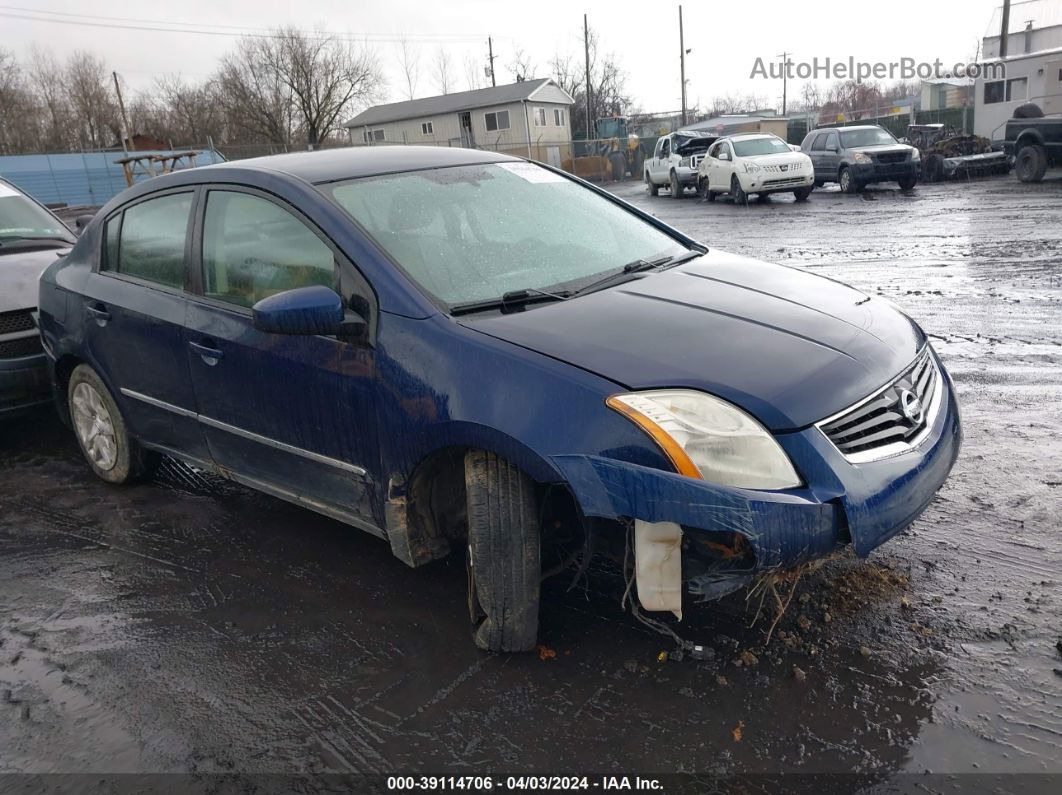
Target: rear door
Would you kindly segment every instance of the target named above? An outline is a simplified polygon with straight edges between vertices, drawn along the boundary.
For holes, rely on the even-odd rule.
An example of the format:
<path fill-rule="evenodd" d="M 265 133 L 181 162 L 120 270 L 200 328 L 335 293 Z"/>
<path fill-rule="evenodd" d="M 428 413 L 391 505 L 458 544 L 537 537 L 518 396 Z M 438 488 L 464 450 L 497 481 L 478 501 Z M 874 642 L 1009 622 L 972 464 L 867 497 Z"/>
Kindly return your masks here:
<path fill-rule="evenodd" d="M 150 195 L 115 212 L 106 220 L 98 268 L 87 278 L 81 307 L 89 356 L 112 392 L 134 434 L 146 443 L 201 460 L 209 459 L 204 439 L 195 418 L 196 404 L 188 370 L 183 331 L 188 302 L 186 288 L 189 279 L 190 227 L 198 192 L 191 187 Z"/>
<path fill-rule="evenodd" d="M 195 235 L 196 294 L 190 298 L 184 351 L 211 455 L 218 465 L 258 485 L 266 485 L 288 497 L 339 512 L 348 520 L 362 519 L 376 527 L 383 521 L 372 514 L 370 473 L 377 470 L 378 449 L 374 392 L 375 357 L 370 346 L 324 336 L 290 336 L 261 332 L 253 326 L 251 306 L 264 297 L 295 288 L 321 284 L 336 290 L 363 315 L 376 316 L 370 287 L 337 250 L 303 215 L 269 194 L 228 186 L 206 189 Z"/>
<path fill-rule="evenodd" d="M 826 176 L 824 165 L 825 144 L 828 136 L 828 132 L 820 132 L 815 135 L 812 141 L 810 149 L 806 152 L 811 158 L 813 165 L 816 180 L 824 180 Z"/>
<path fill-rule="evenodd" d="M 841 160 L 839 135 L 837 131 L 830 131 L 826 136 L 825 143 L 825 147 L 822 153 L 822 171 L 823 179 L 833 181 L 837 180 Z"/>

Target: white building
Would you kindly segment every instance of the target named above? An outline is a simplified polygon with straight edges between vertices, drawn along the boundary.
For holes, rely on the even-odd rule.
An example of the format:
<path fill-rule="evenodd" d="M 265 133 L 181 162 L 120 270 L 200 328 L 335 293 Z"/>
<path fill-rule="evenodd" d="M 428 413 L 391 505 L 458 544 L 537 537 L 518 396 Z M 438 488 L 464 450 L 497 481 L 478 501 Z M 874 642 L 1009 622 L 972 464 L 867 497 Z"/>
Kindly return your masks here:
<path fill-rule="evenodd" d="M 537 79 L 471 91 L 461 92 L 370 107 L 344 124 L 353 144 L 395 144 L 456 146 L 470 148 L 480 148 L 523 156 L 560 166 L 571 156 L 570 108 L 575 101 L 551 79 Z"/>
<path fill-rule="evenodd" d="M 1005 68 L 1005 76 L 997 75 L 977 79 L 975 89 L 975 133 L 996 141 L 1003 140 L 1006 122 L 1013 116 L 1014 109 L 1027 102 L 1035 102 L 1047 114 L 1062 114 L 1062 0 L 1029 0 L 1011 4 L 1007 42 L 1007 57 L 999 59 L 1002 16 L 1002 8 L 996 8 L 983 43 L 983 63 L 987 65 L 1002 64 Z"/>

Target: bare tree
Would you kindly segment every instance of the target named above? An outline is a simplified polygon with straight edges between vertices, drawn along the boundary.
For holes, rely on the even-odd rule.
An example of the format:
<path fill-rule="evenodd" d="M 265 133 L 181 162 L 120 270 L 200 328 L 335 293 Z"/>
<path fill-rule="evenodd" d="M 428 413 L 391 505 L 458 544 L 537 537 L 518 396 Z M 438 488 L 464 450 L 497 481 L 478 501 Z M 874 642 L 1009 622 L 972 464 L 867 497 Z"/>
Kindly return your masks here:
<path fill-rule="evenodd" d="M 59 151 L 76 144 L 76 137 L 70 136 L 73 128 L 70 110 L 67 104 L 67 93 L 64 83 L 64 76 L 62 67 L 49 52 L 33 46 L 30 52 L 28 82 L 39 109 L 39 146 L 46 151 Z"/>
<path fill-rule="evenodd" d="M 403 37 L 398 43 L 398 59 L 405 79 L 407 91 L 407 98 L 410 100 L 414 99 L 419 78 L 420 70 L 420 51 Z"/>
<path fill-rule="evenodd" d="M 482 67 L 478 60 L 471 54 L 466 53 L 463 63 L 467 90 L 476 90 L 483 87 L 483 72 Z"/>
<path fill-rule="evenodd" d="M 0 49 L 0 153 L 8 154 L 25 151 L 35 143 L 37 120 L 37 115 L 22 68 L 13 55 Z"/>
<path fill-rule="evenodd" d="M 433 76 L 435 88 L 441 94 L 445 95 L 451 92 L 453 84 L 453 72 L 451 58 L 449 52 L 441 46 L 436 51 L 433 62 Z"/>
<path fill-rule="evenodd" d="M 601 55 L 598 33 L 592 27 L 589 31 L 590 80 L 590 124 L 599 118 L 612 115 L 626 115 L 630 112 L 632 101 L 626 89 L 626 75 L 615 54 Z M 581 50 L 578 54 L 555 54 L 550 63 L 550 71 L 553 79 L 576 101 L 571 110 L 571 124 L 573 132 L 584 132 L 587 127 L 586 69 L 584 54 Z"/>
<path fill-rule="evenodd" d="M 223 106 L 231 124 L 253 141 L 284 145 L 290 144 L 294 137 L 294 98 L 291 88 L 271 65 L 273 57 L 270 51 L 274 45 L 266 38 L 246 38 L 240 40 L 233 52 L 223 58 L 221 66 L 216 76 L 217 99 Z"/>
<path fill-rule="evenodd" d="M 77 51 L 70 56 L 64 72 L 68 104 L 79 124 L 81 144 L 94 148 L 111 146 L 120 135 L 119 113 L 113 90 L 110 86 L 110 76 L 102 59 L 83 51 Z"/>
<path fill-rule="evenodd" d="M 531 57 L 520 46 L 515 46 L 514 49 L 512 59 L 506 66 L 507 70 L 516 82 L 532 79 L 537 68 Z"/>

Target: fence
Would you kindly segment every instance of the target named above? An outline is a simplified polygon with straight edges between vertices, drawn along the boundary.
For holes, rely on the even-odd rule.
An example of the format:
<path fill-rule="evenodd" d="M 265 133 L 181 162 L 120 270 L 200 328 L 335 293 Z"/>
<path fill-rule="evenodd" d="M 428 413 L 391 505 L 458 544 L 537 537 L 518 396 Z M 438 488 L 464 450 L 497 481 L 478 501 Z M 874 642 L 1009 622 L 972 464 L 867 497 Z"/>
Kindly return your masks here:
<path fill-rule="evenodd" d="M 898 138 L 905 137 L 908 124 L 931 124 L 940 123 L 958 130 L 970 133 L 974 128 L 974 108 L 951 108 L 915 111 L 913 120 L 910 113 L 878 115 L 878 109 L 870 109 L 845 113 L 844 120 L 830 122 L 818 121 L 818 114 L 802 117 L 791 117 L 788 122 L 787 137 L 789 143 L 800 144 L 809 130 L 818 127 L 833 127 L 874 124 L 883 127 Z"/>
<path fill-rule="evenodd" d="M 24 192 L 47 205 L 100 206 L 127 187 L 122 168 L 116 161 L 125 156 L 123 150 L 0 156 L 0 175 Z M 194 148 L 198 153 L 195 164 L 200 165 L 223 161 L 222 157 L 211 149 Z M 168 154 L 162 151 L 139 152 L 135 155 Z"/>

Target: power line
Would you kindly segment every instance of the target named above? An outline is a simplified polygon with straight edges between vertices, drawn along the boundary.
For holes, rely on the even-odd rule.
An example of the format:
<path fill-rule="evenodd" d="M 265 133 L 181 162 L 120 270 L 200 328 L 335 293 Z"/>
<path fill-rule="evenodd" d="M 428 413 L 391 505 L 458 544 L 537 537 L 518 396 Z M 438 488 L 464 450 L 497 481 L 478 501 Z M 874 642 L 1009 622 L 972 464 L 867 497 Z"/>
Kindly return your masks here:
<path fill-rule="evenodd" d="M 191 23 L 46 11 L 13 6 L 0 5 L 0 17 L 47 23 L 100 28 L 232 37 L 250 36 L 264 38 L 276 38 L 277 34 L 268 29 L 229 25 Z M 296 30 L 301 34 L 310 38 L 320 38 L 329 37 L 357 41 L 362 40 L 383 43 L 406 41 L 415 44 L 471 43 L 481 41 L 482 34 L 453 33 L 405 34 L 398 36 L 391 34 L 354 34 L 323 30 L 310 31 Z M 50 18 L 41 14 L 46 14 L 70 18 Z"/>

